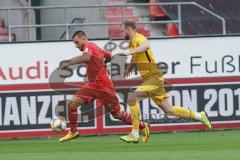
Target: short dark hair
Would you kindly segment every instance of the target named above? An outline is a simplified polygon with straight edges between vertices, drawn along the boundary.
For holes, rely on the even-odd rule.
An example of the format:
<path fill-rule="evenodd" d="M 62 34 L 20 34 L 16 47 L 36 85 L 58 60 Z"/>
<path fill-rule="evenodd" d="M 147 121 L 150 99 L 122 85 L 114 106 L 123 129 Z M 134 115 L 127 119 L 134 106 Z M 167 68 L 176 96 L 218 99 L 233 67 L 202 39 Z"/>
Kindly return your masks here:
<path fill-rule="evenodd" d="M 133 21 L 124 21 L 122 25 L 124 25 L 124 27 L 129 27 L 133 29 L 136 29 L 136 23 Z"/>
<path fill-rule="evenodd" d="M 83 31 L 77 31 L 72 35 L 72 39 L 76 37 L 77 36 L 81 37 L 82 36 L 86 36 L 85 32 Z"/>

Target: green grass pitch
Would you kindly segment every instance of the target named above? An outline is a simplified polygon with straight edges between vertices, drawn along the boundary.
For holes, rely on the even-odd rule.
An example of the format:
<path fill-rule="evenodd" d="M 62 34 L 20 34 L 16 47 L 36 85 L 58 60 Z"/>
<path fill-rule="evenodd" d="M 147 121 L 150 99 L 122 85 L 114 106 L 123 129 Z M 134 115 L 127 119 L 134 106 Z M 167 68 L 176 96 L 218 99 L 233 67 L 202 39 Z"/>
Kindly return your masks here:
<path fill-rule="evenodd" d="M 170 133 L 152 134 L 150 141 L 146 144 L 141 143 L 137 144 L 128 144 L 119 140 L 119 135 L 103 136 L 96 136 L 80 137 L 71 141 L 63 143 L 57 142 L 57 136 L 50 139 L 43 138 L 39 139 L 6 140 L 0 140 L 0 160 L 92 160 L 96 159 L 105 160 L 176 160 L 240 160 L 240 130 L 229 130 L 230 131 L 196 132 L 184 132 Z"/>

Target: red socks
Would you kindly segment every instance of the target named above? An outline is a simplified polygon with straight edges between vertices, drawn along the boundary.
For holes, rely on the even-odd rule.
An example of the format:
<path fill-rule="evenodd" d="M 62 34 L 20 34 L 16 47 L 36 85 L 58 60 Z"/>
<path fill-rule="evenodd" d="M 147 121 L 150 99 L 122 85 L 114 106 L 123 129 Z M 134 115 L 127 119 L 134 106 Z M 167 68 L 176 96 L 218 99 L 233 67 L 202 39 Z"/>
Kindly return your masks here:
<path fill-rule="evenodd" d="M 73 134 L 74 133 L 77 131 L 77 121 L 78 117 L 77 108 L 72 108 L 70 107 L 68 111 L 68 116 L 71 130 L 70 128 L 70 130 Z"/>
<path fill-rule="evenodd" d="M 69 108 L 68 112 L 68 116 L 70 125 L 70 130 L 73 134 L 74 133 L 77 131 L 77 121 L 78 117 L 77 108 Z M 121 114 L 119 118 L 121 120 L 127 124 L 131 125 L 132 123 L 131 117 L 130 113 L 123 111 L 121 111 Z M 144 122 L 140 121 L 139 126 L 139 128 L 140 130 L 145 128 Z"/>

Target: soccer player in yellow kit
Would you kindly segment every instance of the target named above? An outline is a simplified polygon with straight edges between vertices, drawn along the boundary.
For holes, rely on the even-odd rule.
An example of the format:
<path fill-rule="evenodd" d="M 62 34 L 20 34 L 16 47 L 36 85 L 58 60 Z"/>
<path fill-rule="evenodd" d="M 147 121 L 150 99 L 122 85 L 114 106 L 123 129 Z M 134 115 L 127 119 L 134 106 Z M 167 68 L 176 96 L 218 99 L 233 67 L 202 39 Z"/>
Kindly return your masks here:
<path fill-rule="evenodd" d="M 212 130 L 212 126 L 206 115 L 205 111 L 199 112 L 195 112 L 187 109 L 180 106 L 171 106 L 168 100 L 168 96 L 164 88 L 164 81 L 163 76 L 161 72 L 158 68 L 154 59 L 152 51 L 151 52 L 149 41 L 141 34 L 137 33 L 136 28 L 136 24 L 131 21 L 125 21 L 121 26 L 121 31 L 123 32 L 125 39 L 130 39 L 129 46 L 129 50 L 120 52 L 116 55 L 127 56 L 131 56 L 131 63 L 125 72 L 123 76 L 129 76 L 132 70 L 136 67 L 140 74 L 143 81 L 141 85 L 137 87 L 136 91 L 128 95 L 128 104 L 130 107 L 131 116 L 132 120 L 132 132 L 128 135 L 119 138 L 124 141 L 129 143 L 131 142 L 138 143 L 140 138 L 139 137 L 139 123 L 140 117 L 139 100 L 146 98 L 150 98 L 167 114 L 182 118 L 188 119 L 192 119 L 200 121 L 210 130 Z M 147 133 L 148 136 L 143 136 L 141 140 L 145 143 L 149 140 L 149 133 Z"/>

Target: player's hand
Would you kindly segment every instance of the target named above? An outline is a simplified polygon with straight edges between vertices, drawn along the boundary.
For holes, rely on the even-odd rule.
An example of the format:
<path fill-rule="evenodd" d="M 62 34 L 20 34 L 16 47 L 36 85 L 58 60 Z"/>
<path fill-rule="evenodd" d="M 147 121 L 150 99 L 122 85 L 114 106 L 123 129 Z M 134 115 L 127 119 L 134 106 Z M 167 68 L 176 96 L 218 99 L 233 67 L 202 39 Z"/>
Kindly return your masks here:
<path fill-rule="evenodd" d="M 71 61 L 68 60 L 63 60 L 65 61 L 61 61 L 59 64 L 59 68 L 62 70 L 66 69 L 70 66 L 69 62 Z"/>
<path fill-rule="evenodd" d="M 61 71 L 62 70 L 66 69 L 70 66 L 68 62 L 64 62 L 66 63 L 62 63 L 62 65 L 60 67 Z"/>
<path fill-rule="evenodd" d="M 106 58 L 104 61 L 105 64 L 109 63 L 110 61 L 111 63 L 112 57 L 108 57 L 110 58 Z"/>
<path fill-rule="evenodd" d="M 124 73 L 124 77 L 126 77 L 126 78 L 130 76 L 131 72 L 129 70 L 125 70 Z"/>

